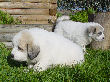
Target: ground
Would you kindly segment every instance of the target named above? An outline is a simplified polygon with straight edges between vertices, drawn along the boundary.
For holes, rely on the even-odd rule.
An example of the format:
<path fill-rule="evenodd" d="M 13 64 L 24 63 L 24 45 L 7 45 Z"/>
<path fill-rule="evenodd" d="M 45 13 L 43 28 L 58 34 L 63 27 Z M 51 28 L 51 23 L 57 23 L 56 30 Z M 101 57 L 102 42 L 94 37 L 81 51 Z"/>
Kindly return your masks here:
<path fill-rule="evenodd" d="M 19 63 L 21 62 L 12 61 L 9 56 L 11 51 L 11 48 L 10 50 L 6 48 L 4 44 L 0 43 L 0 82 L 9 82 L 13 81 L 18 82 L 18 81 L 31 82 L 69 82 L 90 81 L 98 82 L 100 81 L 105 82 L 109 82 L 110 80 L 110 50 L 104 50 L 106 51 L 98 50 L 87 49 L 88 54 L 85 55 L 85 61 L 82 65 L 78 65 L 71 67 L 67 66 L 63 67 L 57 66 L 54 68 L 52 68 L 42 72 L 34 72 L 33 69 L 31 69 L 28 71 L 25 70 L 28 69 L 26 64 L 25 62 Z"/>

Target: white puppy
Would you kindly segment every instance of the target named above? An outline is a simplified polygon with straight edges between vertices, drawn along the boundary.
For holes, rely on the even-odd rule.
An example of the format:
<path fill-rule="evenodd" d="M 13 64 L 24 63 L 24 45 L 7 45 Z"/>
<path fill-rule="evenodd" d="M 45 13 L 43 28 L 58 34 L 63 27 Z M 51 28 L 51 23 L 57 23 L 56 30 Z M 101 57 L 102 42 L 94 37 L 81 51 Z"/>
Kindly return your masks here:
<path fill-rule="evenodd" d="M 86 51 L 85 48 L 86 45 L 90 44 L 92 40 L 98 41 L 102 41 L 104 38 L 104 33 L 103 35 L 104 29 L 100 24 L 92 22 L 87 23 L 75 22 L 71 20 L 68 19 L 70 19 L 69 16 L 61 16 L 63 17 L 59 17 L 57 20 L 56 26 L 55 27 L 54 32 L 60 35 L 62 35 L 72 41 L 78 44 L 83 47 L 84 51 Z"/>
<path fill-rule="evenodd" d="M 50 67 L 52 66 L 50 65 L 59 65 L 57 64 L 64 65 L 74 65 L 80 63 L 82 63 L 84 60 L 84 54 L 82 48 L 78 45 L 72 42 L 67 39 L 52 32 L 49 32 L 42 29 L 34 28 L 32 29 L 27 29 L 22 31 L 15 35 L 15 37 L 14 37 L 12 42 L 14 47 L 11 53 L 12 58 L 17 61 L 27 61 L 29 69 L 30 68 L 34 67 L 34 70 L 36 70 L 40 71 L 45 70 Z"/>

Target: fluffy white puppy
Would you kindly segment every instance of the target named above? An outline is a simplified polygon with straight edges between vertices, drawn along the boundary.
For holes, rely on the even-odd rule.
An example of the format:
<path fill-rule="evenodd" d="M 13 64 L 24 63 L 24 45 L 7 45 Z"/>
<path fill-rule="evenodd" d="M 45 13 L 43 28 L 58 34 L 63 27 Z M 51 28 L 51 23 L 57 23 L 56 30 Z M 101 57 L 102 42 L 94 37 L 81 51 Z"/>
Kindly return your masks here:
<path fill-rule="evenodd" d="M 84 60 L 84 54 L 82 48 L 78 45 L 63 37 L 56 34 L 55 33 L 46 31 L 42 29 L 36 28 L 32 28 L 34 29 L 27 29 L 20 32 L 15 35 L 12 42 L 14 47 L 11 53 L 11 56 L 14 60 L 19 61 L 27 61 L 29 69 L 30 68 L 34 68 L 34 70 L 36 70 L 40 71 L 45 70 L 50 67 L 52 66 L 50 65 L 59 65 L 57 64 L 64 65 L 74 65 L 80 63 L 82 63 Z"/>
<path fill-rule="evenodd" d="M 56 20 L 56 23 L 60 23 L 58 22 L 62 21 L 70 20 L 70 17 L 65 15 L 62 16 L 57 18 L 59 19 Z"/>
<path fill-rule="evenodd" d="M 55 27 L 54 32 L 60 35 L 62 35 L 72 41 L 78 44 L 83 47 L 84 51 L 86 51 L 85 48 L 86 45 L 90 44 L 92 40 L 98 41 L 102 41 L 104 38 L 104 33 L 103 35 L 104 29 L 100 24 L 92 22 L 87 23 L 75 22 L 71 20 L 68 19 L 70 19 L 69 16 L 61 16 L 63 17 L 59 17 L 57 20 L 56 26 Z"/>

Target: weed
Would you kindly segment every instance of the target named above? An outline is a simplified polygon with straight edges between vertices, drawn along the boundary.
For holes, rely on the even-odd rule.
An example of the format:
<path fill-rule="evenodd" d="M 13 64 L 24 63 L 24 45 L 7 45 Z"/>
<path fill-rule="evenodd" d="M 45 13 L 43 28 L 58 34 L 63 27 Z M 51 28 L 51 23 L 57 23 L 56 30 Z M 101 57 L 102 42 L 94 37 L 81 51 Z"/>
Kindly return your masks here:
<path fill-rule="evenodd" d="M 58 66 L 54 67 L 46 70 L 47 71 L 39 72 L 34 72 L 33 69 L 30 69 L 29 72 L 27 72 L 23 70 L 28 69 L 26 63 L 20 63 L 12 60 L 8 58 L 9 54 L 10 56 L 11 50 L 7 49 L 4 44 L 0 44 L 0 82 L 18 82 L 22 81 L 23 82 L 81 82 L 87 82 L 91 81 L 96 82 L 109 82 L 110 68 L 110 50 L 104 50 L 106 51 L 101 50 L 97 50 L 87 49 L 87 52 L 90 54 L 85 54 L 85 62 L 81 65 L 71 66 L 73 67 L 65 66 L 64 67 Z"/>
<path fill-rule="evenodd" d="M 1 11 L 0 12 L 0 24 L 21 24 L 21 23 L 18 19 L 14 19 L 12 16 L 5 12 Z"/>

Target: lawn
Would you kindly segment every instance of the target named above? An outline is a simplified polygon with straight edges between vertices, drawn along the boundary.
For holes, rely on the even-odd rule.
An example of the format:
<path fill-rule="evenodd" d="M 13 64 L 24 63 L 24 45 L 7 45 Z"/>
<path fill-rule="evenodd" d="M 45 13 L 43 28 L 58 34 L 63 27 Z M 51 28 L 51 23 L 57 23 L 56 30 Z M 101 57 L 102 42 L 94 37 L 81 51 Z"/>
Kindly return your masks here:
<path fill-rule="evenodd" d="M 110 82 L 110 50 L 104 50 L 106 51 L 98 50 L 87 49 L 88 54 L 85 55 L 85 62 L 81 65 L 77 65 L 73 67 L 67 67 L 69 66 L 62 67 L 58 66 L 54 68 L 52 68 L 42 72 L 35 72 L 31 69 L 28 71 L 26 71 L 27 67 L 26 62 L 22 62 L 22 63 L 11 60 L 9 56 L 11 52 L 11 49 L 7 49 L 4 44 L 0 43 L 0 82 L 100 82 Z M 0 24 L 19 24 L 19 22 L 16 23 L 12 17 L 6 13 L 0 11 Z M 74 15 L 70 14 L 71 19 L 74 20 L 82 22 L 87 22 L 88 18 L 87 13 L 85 12 L 79 12 L 73 16 Z"/>
<path fill-rule="evenodd" d="M 17 20 L 19 19 L 14 19 L 11 15 L 5 12 L 1 11 L 0 12 L 0 24 L 21 24 L 21 21 Z"/>
<path fill-rule="evenodd" d="M 110 50 L 104 50 L 106 51 L 98 50 L 87 49 L 88 54 L 85 55 L 85 62 L 81 65 L 77 65 L 73 67 L 67 67 L 69 66 L 61 67 L 57 66 L 57 67 L 49 69 L 45 71 L 41 72 L 35 72 L 31 69 L 28 71 L 25 70 L 28 69 L 26 64 L 25 62 L 19 63 L 21 62 L 12 61 L 9 57 L 11 50 L 7 49 L 4 44 L 0 43 L 0 82 L 100 82 L 110 82 Z"/>

